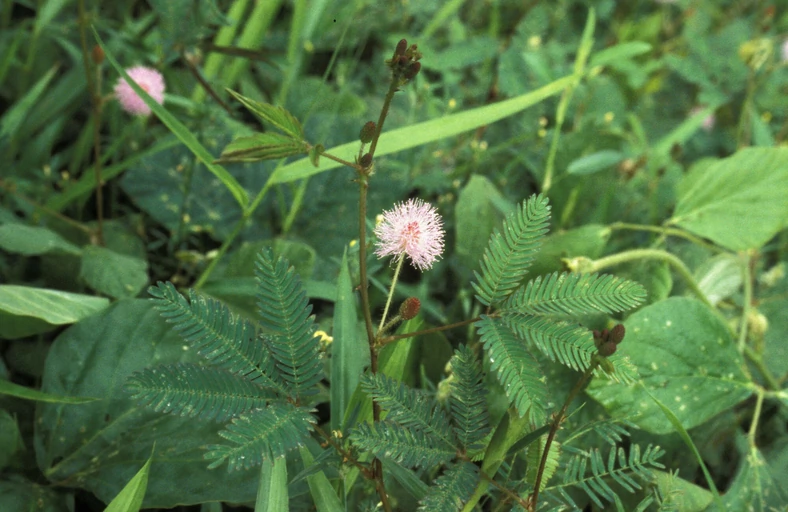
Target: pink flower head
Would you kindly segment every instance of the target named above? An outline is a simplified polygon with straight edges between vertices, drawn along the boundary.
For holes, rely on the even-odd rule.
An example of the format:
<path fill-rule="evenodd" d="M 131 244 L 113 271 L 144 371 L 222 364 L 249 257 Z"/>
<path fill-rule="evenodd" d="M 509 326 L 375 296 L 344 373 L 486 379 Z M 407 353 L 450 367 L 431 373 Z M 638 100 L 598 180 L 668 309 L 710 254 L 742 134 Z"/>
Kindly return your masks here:
<path fill-rule="evenodd" d="M 716 120 L 714 114 L 710 114 L 703 119 L 701 126 L 705 131 L 710 132 L 713 128 L 715 124 Z M 694 117 L 702 112 L 706 107 L 701 106 L 697 106 L 692 108 L 689 114 L 690 117 Z"/>
<path fill-rule="evenodd" d="M 401 258 L 407 255 L 415 267 L 423 271 L 430 268 L 443 251 L 444 245 L 443 241 L 444 235 L 442 220 L 435 207 L 419 199 L 410 199 L 406 202 L 396 204 L 394 208 L 383 212 L 383 221 L 375 228 L 375 234 L 377 238 L 375 254 L 380 258 L 390 255 Z"/>
<path fill-rule="evenodd" d="M 141 66 L 137 66 L 126 70 L 129 76 L 159 104 L 163 104 L 165 85 L 163 77 L 161 73 L 155 69 Z M 123 109 L 134 115 L 148 116 L 152 111 L 122 76 L 118 81 L 114 89 L 115 94 Z"/>
<path fill-rule="evenodd" d="M 788 62 L 788 38 L 783 41 L 783 42 L 781 46 L 781 58 L 783 62 Z"/>

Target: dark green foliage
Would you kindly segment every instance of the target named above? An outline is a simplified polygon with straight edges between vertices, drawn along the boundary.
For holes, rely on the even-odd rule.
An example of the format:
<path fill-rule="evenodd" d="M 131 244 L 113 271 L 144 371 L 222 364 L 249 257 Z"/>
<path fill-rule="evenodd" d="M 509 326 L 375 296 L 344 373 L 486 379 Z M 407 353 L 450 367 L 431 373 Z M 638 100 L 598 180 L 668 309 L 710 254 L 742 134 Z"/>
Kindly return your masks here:
<path fill-rule="evenodd" d="M 548 392 L 541 369 L 537 360 L 530 352 L 528 348 L 502 320 L 483 315 L 476 324 L 480 338 L 491 362 L 491 369 L 497 372 L 497 376 L 510 401 L 515 407 L 521 417 L 527 414 L 532 424 L 542 423 L 546 416 L 545 408 Z"/>
<path fill-rule="evenodd" d="M 365 423 L 353 430 L 350 437 L 354 444 L 362 450 L 370 452 L 377 457 L 385 457 L 390 458 L 407 467 L 421 467 L 428 468 L 452 460 L 456 455 L 456 451 L 451 445 L 447 445 L 442 439 L 421 429 L 411 429 L 387 419 L 380 422 L 372 424 Z"/>
<path fill-rule="evenodd" d="M 418 511 L 423 512 L 452 512 L 460 510 L 473 493 L 479 481 L 479 473 L 476 465 L 466 462 L 461 462 L 450 467 L 436 480 L 435 485 L 431 486 L 427 495 L 422 499 Z"/>
<path fill-rule="evenodd" d="M 151 408 L 155 411 L 208 420 L 223 421 L 258 408 L 264 408 L 269 399 L 276 397 L 273 390 L 264 388 L 240 375 L 230 373 L 225 370 L 189 364 L 174 364 L 145 369 L 132 375 L 126 383 L 126 388 L 140 405 Z"/>
<path fill-rule="evenodd" d="M 630 475 L 636 476 L 640 480 L 646 482 L 652 481 L 654 476 L 649 467 L 661 469 L 665 467 L 657 460 L 665 453 L 662 449 L 649 445 L 642 455 L 639 445 L 633 444 L 630 449 L 628 458 L 622 447 L 614 448 L 610 450 L 606 463 L 599 450 L 595 449 L 588 452 L 583 452 L 569 459 L 565 464 L 563 482 L 557 485 L 549 486 L 545 491 L 561 496 L 563 500 L 576 507 L 574 503 L 565 491 L 566 487 L 575 486 L 581 488 L 600 509 L 605 507 L 600 497 L 610 502 L 615 501 L 616 493 L 607 482 L 607 478 L 611 479 L 632 494 L 643 487 Z M 590 465 L 590 475 L 588 471 Z"/>
<path fill-rule="evenodd" d="M 283 456 L 289 451 L 303 445 L 305 439 L 309 434 L 315 422 L 313 411 L 298 407 L 286 402 L 273 402 L 267 408 L 254 411 L 235 419 L 219 435 L 234 444 L 230 445 L 212 445 L 208 447 L 209 452 L 205 454 L 205 458 L 213 461 L 208 468 L 216 468 L 227 459 L 230 471 L 238 469 L 247 469 L 261 464 L 264 459 L 271 459 Z"/>
<path fill-rule="evenodd" d="M 451 446 L 455 444 L 447 416 L 440 406 L 424 393 L 408 387 L 402 383 L 388 377 L 381 373 L 372 375 L 366 374 L 361 377 L 361 382 L 362 389 L 380 404 L 383 409 L 388 411 L 387 419 L 398 423 L 402 426 L 411 430 L 418 430 L 438 439 L 443 445 Z"/>
<path fill-rule="evenodd" d="M 268 249 L 259 255 L 255 265 L 255 274 L 259 282 L 257 300 L 265 344 L 275 362 L 278 376 L 282 385 L 288 389 L 291 396 L 298 399 L 315 393 L 317 384 L 322 378 L 322 363 L 319 350 L 319 341 L 313 337 L 314 327 L 314 318 L 310 315 L 311 309 L 300 281 L 293 268 L 283 259 L 274 260 L 272 252 Z"/>
<path fill-rule="evenodd" d="M 456 350 L 451 362 L 452 372 L 454 377 L 451 385 L 451 394 L 449 399 L 451 414 L 454 425 L 454 431 L 461 445 L 467 450 L 478 450 L 481 446 L 478 442 L 484 438 L 490 431 L 490 420 L 486 400 L 487 393 L 482 381 L 483 377 L 481 369 L 471 349 L 464 345 Z"/>
<path fill-rule="evenodd" d="M 547 231 L 550 215 L 550 208 L 546 197 L 540 195 L 531 197 L 505 219 L 501 232 L 494 230 L 481 261 L 481 275 L 475 272 L 476 282 L 472 283 L 480 302 L 488 306 L 497 304 L 504 300 L 521 282 L 539 249 Z"/>
<path fill-rule="evenodd" d="M 645 300 L 646 296 L 645 290 L 640 284 L 609 275 L 564 273 L 555 272 L 546 276 L 539 276 L 516 291 L 506 302 L 504 309 L 513 309 L 523 313 L 534 315 L 579 315 L 597 313 L 610 313 L 619 312 L 637 306 Z"/>
<path fill-rule="evenodd" d="M 512 311 L 503 312 L 502 319 L 522 340 L 526 340 L 535 346 L 552 360 L 578 371 L 585 371 L 590 365 L 592 357 L 596 350 L 591 333 L 586 329 L 575 324 L 545 318 L 535 317 Z"/>
<path fill-rule="evenodd" d="M 227 308 L 218 301 L 201 296 L 189 290 L 189 302 L 180 294 L 171 283 L 158 283 L 158 286 L 149 288 L 149 292 L 155 299 L 157 309 L 167 321 L 174 324 L 174 330 L 178 333 L 204 357 L 213 365 L 243 376 L 254 382 L 259 382 L 262 386 L 283 389 L 270 377 L 274 374 L 272 362 L 262 343 L 256 340 L 253 327 L 249 323 L 232 315 Z"/>

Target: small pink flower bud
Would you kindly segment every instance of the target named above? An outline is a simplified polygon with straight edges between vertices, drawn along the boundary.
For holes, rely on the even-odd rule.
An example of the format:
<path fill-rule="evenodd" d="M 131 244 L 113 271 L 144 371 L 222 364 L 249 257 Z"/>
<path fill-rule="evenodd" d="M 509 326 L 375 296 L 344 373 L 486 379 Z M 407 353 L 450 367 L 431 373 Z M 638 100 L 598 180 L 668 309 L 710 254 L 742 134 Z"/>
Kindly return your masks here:
<path fill-rule="evenodd" d="M 408 320 L 412 319 L 416 317 L 420 309 L 420 302 L 418 298 L 413 297 L 409 297 L 401 304 L 400 308 L 399 313 L 403 320 Z"/>
<path fill-rule="evenodd" d="M 617 345 L 622 341 L 625 335 L 625 328 L 622 324 L 618 324 L 612 328 L 609 334 L 609 341 Z"/>

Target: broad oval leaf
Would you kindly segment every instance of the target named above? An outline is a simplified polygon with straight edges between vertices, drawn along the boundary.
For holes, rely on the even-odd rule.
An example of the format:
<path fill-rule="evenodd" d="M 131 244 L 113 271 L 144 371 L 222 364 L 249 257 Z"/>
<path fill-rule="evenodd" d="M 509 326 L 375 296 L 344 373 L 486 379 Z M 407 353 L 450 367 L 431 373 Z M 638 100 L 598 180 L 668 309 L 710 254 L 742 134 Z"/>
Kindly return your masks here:
<path fill-rule="evenodd" d="M 695 299 L 675 297 L 646 307 L 629 317 L 625 323 L 626 335 L 618 350 L 628 356 L 640 372 L 642 383 L 658 399 L 671 408 L 686 429 L 699 425 L 751 395 L 754 387 L 741 370 L 743 362 L 728 328 L 704 305 Z M 587 392 L 616 417 L 635 416 L 634 422 L 652 433 L 665 434 L 673 431 L 672 425 L 639 384 L 624 385 L 594 379 Z"/>
<path fill-rule="evenodd" d="M 40 255 L 55 252 L 77 255 L 81 253 L 80 248 L 68 242 L 55 232 L 45 228 L 15 223 L 0 225 L 0 248 L 9 252 L 29 256 Z"/>
<path fill-rule="evenodd" d="M 254 501 L 259 475 L 255 472 L 238 473 L 232 476 L 223 471 L 210 471 L 204 458 L 205 446 L 218 441 L 221 425 L 147 411 L 137 406 L 122 388 L 129 375 L 150 366 L 164 363 L 195 362 L 198 357 L 195 350 L 190 349 L 153 308 L 153 301 L 124 300 L 115 304 L 103 313 L 84 320 L 66 330 L 54 342 L 47 357 L 41 391 L 52 394 L 74 396 L 100 396 L 101 400 L 82 405 L 38 404 L 35 438 L 37 462 L 43 473 L 50 481 L 67 482 L 86 489 L 108 503 L 140 469 L 140 454 L 149 454 L 156 443 L 147 490 L 143 508 L 166 508 L 209 501 Z"/>
<path fill-rule="evenodd" d="M 787 225 L 788 217 L 788 148 L 746 148 L 727 158 L 708 165 L 698 166 L 687 175 L 679 189 L 679 195 L 674 216 L 670 222 L 700 236 L 705 237 L 726 248 L 735 251 L 760 248 Z"/>

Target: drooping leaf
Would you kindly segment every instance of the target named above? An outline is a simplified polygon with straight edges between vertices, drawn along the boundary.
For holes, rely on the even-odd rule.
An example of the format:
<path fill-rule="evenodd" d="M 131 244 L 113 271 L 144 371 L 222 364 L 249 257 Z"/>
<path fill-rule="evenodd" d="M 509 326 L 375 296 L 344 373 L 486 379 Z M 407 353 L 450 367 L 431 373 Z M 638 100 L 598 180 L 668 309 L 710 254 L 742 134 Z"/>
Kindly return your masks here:
<path fill-rule="evenodd" d="M 351 441 L 362 450 L 367 451 L 378 457 L 388 457 L 407 467 L 420 467 L 429 468 L 439 464 L 447 462 L 456 456 L 455 448 L 447 445 L 438 438 L 420 429 L 410 429 L 390 420 L 384 420 L 372 424 L 366 423 L 359 425 L 350 435 Z"/>
<path fill-rule="evenodd" d="M 443 410 L 437 403 L 422 392 L 408 387 L 404 384 L 381 373 L 363 375 L 361 379 L 362 389 L 368 394 L 388 412 L 387 420 L 396 422 L 410 430 L 421 430 L 440 440 L 443 445 L 450 447 L 454 445 L 454 441 L 448 418 Z"/>
<path fill-rule="evenodd" d="M 506 311 L 502 317 L 509 327 L 516 332 L 520 338 L 534 344 L 538 349 L 552 360 L 556 361 L 577 371 L 585 371 L 590 365 L 592 356 L 597 352 L 591 333 L 588 329 L 566 322 L 540 317 L 535 317 L 512 311 Z"/>
<path fill-rule="evenodd" d="M 287 261 L 282 258 L 275 259 L 271 250 L 263 250 L 256 261 L 255 272 L 258 283 L 257 302 L 264 339 L 276 366 L 278 377 L 286 386 L 291 395 L 299 398 L 315 393 L 317 384 L 322 378 L 322 364 L 318 339 L 314 337 L 314 317 L 310 315 L 312 309 L 307 300 L 305 292 L 297 275 Z"/>
<path fill-rule="evenodd" d="M 476 279 L 472 284 L 477 293 L 477 298 L 485 305 L 497 304 L 505 299 L 521 282 L 540 247 L 548 228 L 550 213 L 547 197 L 541 196 L 534 196 L 523 203 L 505 219 L 501 231 L 495 230 L 491 237 L 481 263 L 482 274 L 475 273 Z"/>
<path fill-rule="evenodd" d="M 258 133 L 251 136 L 240 137 L 235 139 L 224 148 L 217 163 L 238 162 L 254 162 L 262 160 L 277 159 L 307 153 L 309 147 L 304 143 L 287 136 L 272 132 Z"/>
<path fill-rule="evenodd" d="M 269 400 L 277 396 L 273 390 L 264 388 L 242 376 L 220 369 L 189 364 L 155 366 L 134 374 L 127 380 L 126 389 L 139 404 L 159 412 L 222 422 L 258 408 L 264 408 Z"/>
<path fill-rule="evenodd" d="M 264 386 L 284 391 L 272 377 L 273 371 L 272 360 L 268 355 L 262 342 L 256 338 L 253 327 L 247 322 L 232 315 L 228 309 L 217 301 L 199 295 L 193 291 L 189 291 L 189 302 L 180 294 L 171 283 L 159 283 L 157 287 L 149 287 L 149 292 L 155 299 L 155 303 L 163 318 L 174 325 L 174 329 L 204 357 L 213 365 L 245 377 Z"/>
<path fill-rule="evenodd" d="M 289 136 L 300 141 L 304 136 L 303 129 L 297 119 L 289 112 L 283 108 L 253 100 L 233 91 L 228 89 L 230 93 L 250 111 L 258 117 L 264 123 L 269 123 Z"/>
<path fill-rule="evenodd" d="M 439 477 L 435 480 L 435 484 L 429 488 L 427 495 L 420 501 L 419 512 L 454 512 L 460 510 L 472 494 L 480 478 L 477 465 L 466 462 L 460 462 L 450 467 Z"/>
<path fill-rule="evenodd" d="M 298 407 L 286 402 L 273 402 L 267 408 L 254 411 L 233 420 L 219 435 L 233 444 L 210 445 L 204 458 L 214 461 L 209 465 L 209 469 L 216 468 L 227 460 L 230 470 L 246 469 L 260 465 L 263 460 L 272 460 L 284 456 L 288 451 L 301 447 L 316 421 L 311 411 Z"/>
<path fill-rule="evenodd" d="M 505 391 L 507 396 L 521 417 L 527 416 L 532 424 L 542 423 L 546 416 L 546 407 L 548 392 L 539 363 L 529 351 L 527 347 L 503 321 L 483 315 L 476 324 L 480 338 L 490 360 L 491 367 Z"/>
<path fill-rule="evenodd" d="M 477 443 L 486 436 L 491 430 L 489 413 L 486 401 L 486 390 L 483 384 L 483 377 L 481 368 L 474 355 L 472 350 L 464 345 L 457 350 L 451 360 L 452 373 L 454 378 L 451 383 L 450 410 L 454 425 L 454 431 L 461 445 L 467 450 L 478 449 Z"/>

